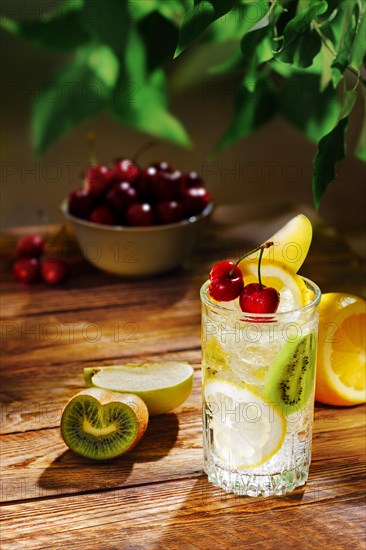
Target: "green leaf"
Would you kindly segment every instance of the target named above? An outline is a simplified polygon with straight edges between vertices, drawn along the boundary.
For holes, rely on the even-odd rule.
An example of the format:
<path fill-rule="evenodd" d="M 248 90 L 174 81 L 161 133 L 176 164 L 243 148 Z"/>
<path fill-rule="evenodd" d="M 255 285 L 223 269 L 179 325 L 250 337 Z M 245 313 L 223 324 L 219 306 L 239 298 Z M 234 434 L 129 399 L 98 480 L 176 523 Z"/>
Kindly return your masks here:
<path fill-rule="evenodd" d="M 157 68 L 162 66 L 165 62 L 173 57 L 177 44 L 179 33 L 178 28 L 169 20 L 162 16 L 159 12 L 155 11 L 146 17 L 139 23 L 138 28 L 144 41 L 147 58 L 147 68 L 148 72 L 152 72 Z M 159 40 L 157 40 L 156 33 L 157 28 L 159 31 Z"/>
<path fill-rule="evenodd" d="M 332 85 L 330 83 L 324 91 L 320 92 L 320 76 L 311 74 L 294 74 L 285 80 L 280 90 L 280 98 L 279 100 L 280 110 L 286 120 L 293 125 L 309 139 L 316 142 L 331 131 L 337 123 L 340 111 L 340 107 L 338 97 Z"/>
<path fill-rule="evenodd" d="M 160 14 L 173 23 L 179 26 L 184 16 L 185 12 L 185 7 L 183 3 L 179 0 L 169 0 L 168 2 L 165 0 L 159 0 L 158 3 L 158 10 Z"/>
<path fill-rule="evenodd" d="M 81 13 L 82 21 L 85 29 L 95 40 L 105 44 L 110 47 L 121 56 L 125 49 L 128 38 L 128 31 L 134 16 L 129 10 L 129 6 L 127 2 L 118 0 L 87 0 L 85 3 Z"/>
<path fill-rule="evenodd" d="M 319 208 L 321 199 L 327 187 L 334 179 L 336 174 L 335 169 L 335 165 L 345 157 L 345 139 L 344 135 L 348 124 L 348 118 L 356 103 L 358 93 L 356 89 L 346 90 L 342 99 L 340 112 L 337 123 L 332 130 L 319 141 L 318 146 L 318 150 L 313 162 L 313 195 L 315 207 Z"/>
<path fill-rule="evenodd" d="M 321 46 L 321 40 L 318 34 L 312 27 L 313 21 L 326 11 L 328 6 L 326 0 L 313 0 L 307 4 L 307 9 L 300 10 L 294 18 L 288 22 L 284 30 L 284 42 L 282 50 L 277 54 L 277 58 L 284 62 L 293 64 L 299 67 L 307 67 L 311 65 Z"/>
<path fill-rule="evenodd" d="M 218 92 L 220 88 L 220 84 L 218 80 L 211 77 L 210 64 L 217 65 L 228 58 L 236 51 L 241 59 L 242 57 L 238 44 L 232 43 L 200 42 L 195 48 L 189 49 L 179 62 L 173 66 L 174 70 L 169 75 L 169 90 L 172 95 L 178 95 L 201 85 L 200 92 L 202 97 L 202 101 L 206 101 L 207 95 Z"/>
<path fill-rule="evenodd" d="M 237 96 L 235 112 L 231 124 L 221 140 L 215 149 L 215 153 L 219 152 L 233 143 L 233 142 L 248 136 L 265 123 L 274 115 L 276 108 L 276 98 L 273 87 L 269 80 L 261 79 L 258 80 L 254 91 L 249 91 L 245 85 L 242 85 Z"/>
<path fill-rule="evenodd" d="M 84 0 L 79 1 L 78 5 L 74 0 L 69 0 L 57 9 L 49 12 L 43 15 L 40 20 L 34 21 L 17 21 L 4 17 L 0 19 L 0 24 L 2 28 L 15 35 L 32 43 L 37 46 L 63 52 L 70 52 L 86 43 L 90 38 L 88 34 L 84 29 L 80 17 L 80 10 Z"/>
<path fill-rule="evenodd" d="M 365 38 L 366 34 L 366 13 L 365 4 L 362 4 L 364 8 L 364 12 L 360 16 L 355 37 L 354 40 L 351 51 L 350 60 L 351 65 L 357 69 L 360 69 L 365 60 L 366 52 L 366 42 Z"/>
<path fill-rule="evenodd" d="M 345 71 L 350 64 L 353 45 L 356 37 L 357 31 L 360 21 L 359 7 L 357 2 L 349 1 L 345 3 L 341 35 L 337 55 L 332 64 L 332 77 L 335 88 L 337 86 L 342 78 Z M 363 35 L 363 49 L 365 52 L 365 38 Z M 357 52 L 358 54 L 361 48 L 357 47 Z"/>
<path fill-rule="evenodd" d="M 318 145 L 318 151 L 313 162 L 313 194 L 315 207 L 318 209 L 323 195 L 328 186 L 334 179 L 336 175 L 335 164 L 341 161 L 345 156 L 344 134 L 348 123 L 347 117 L 340 120 L 335 128 L 328 134 L 321 139 Z"/>
<path fill-rule="evenodd" d="M 366 162 L 366 111 L 364 111 L 363 118 L 363 123 L 360 134 L 358 142 L 356 147 L 355 154 L 356 157 L 364 162 Z"/>
<path fill-rule="evenodd" d="M 128 12 L 131 16 L 131 20 L 137 23 L 158 9 L 160 3 L 159 0 L 138 0 L 138 2 L 135 0 L 123 0 L 128 2 Z"/>
<path fill-rule="evenodd" d="M 109 102 L 109 111 L 117 121 L 152 135 L 163 138 L 182 146 L 187 147 L 191 145 L 190 139 L 182 125 L 168 110 L 166 78 L 163 70 L 158 69 L 149 75 L 146 69 L 145 51 L 139 34 L 131 30 L 124 60 L 115 91 Z"/>
<path fill-rule="evenodd" d="M 263 21 L 263 27 L 268 27 L 269 21 L 265 17 L 268 12 L 268 0 L 260 0 L 252 1 L 248 3 L 239 3 L 233 6 L 231 10 L 212 23 L 207 30 L 207 40 L 216 42 L 239 41 L 249 31 L 256 26 L 259 21 Z"/>
<path fill-rule="evenodd" d="M 243 62 L 242 66 L 246 73 L 244 80 L 244 84 L 251 90 L 255 87 L 255 83 L 257 78 L 257 67 L 273 58 L 273 54 L 271 42 L 267 28 L 260 28 L 260 29 L 247 33 L 243 38 L 241 42 L 241 47 L 243 55 Z"/>
<path fill-rule="evenodd" d="M 357 145 L 355 151 L 355 156 L 362 161 L 366 162 L 366 82 L 364 81 L 362 82 L 363 86 L 361 87 L 363 99 L 363 110 L 362 125 Z"/>
<path fill-rule="evenodd" d="M 183 19 L 180 30 L 178 45 L 175 54 L 175 58 L 183 51 L 207 29 L 207 27 L 219 18 L 230 11 L 236 0 L 200 0 L 195 2 L 195 6 L 186 13 Z"/>
<path fill-rule="evenodd" d="M 32 132 L 35 150 L 39 155 L 49 146 L 56 141 L 63 135 L 73 129 L 78 123 L 102 110 L 106 104 L 117 76 L 116 63 L 118 63 L 112 51 L 105 46 L 92 44 L 78 50 L 75 59 L 67 63 L 43 86 L 34 102 L 32 116 Z"/>

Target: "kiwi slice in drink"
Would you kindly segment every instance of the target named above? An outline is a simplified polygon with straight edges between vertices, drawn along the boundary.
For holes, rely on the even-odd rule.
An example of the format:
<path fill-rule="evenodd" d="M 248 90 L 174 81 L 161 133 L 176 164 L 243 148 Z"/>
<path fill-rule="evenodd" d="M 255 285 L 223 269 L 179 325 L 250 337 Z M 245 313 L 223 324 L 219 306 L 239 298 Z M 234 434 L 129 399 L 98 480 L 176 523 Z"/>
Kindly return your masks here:
<path fill-rule="evenodd" d="M 295 341 L 287 341 L 282 348 L 269 370 L 264 388 L 264 394 L 268 400 L 280 407 L 286 415 L 291 414 L 300 410 L 305 406 L 313 390 L 314 386 L 315 350 L 316 349 L 314 332 L 311 332 Z"/>
<path fill-rule="evenodd" d="M 80 392 L 69 401 L 63 411 L 61 419 L 61 433 L 65 443 L 75 452 L 90 459 L 101 460 L 110 459 L 128 452 L 138 443 L 145 431 L 148 423 L 148 411 L 146 405 L 138 396 L 130 394 L 121 394 L 97 388 L 90 388 Z"/>

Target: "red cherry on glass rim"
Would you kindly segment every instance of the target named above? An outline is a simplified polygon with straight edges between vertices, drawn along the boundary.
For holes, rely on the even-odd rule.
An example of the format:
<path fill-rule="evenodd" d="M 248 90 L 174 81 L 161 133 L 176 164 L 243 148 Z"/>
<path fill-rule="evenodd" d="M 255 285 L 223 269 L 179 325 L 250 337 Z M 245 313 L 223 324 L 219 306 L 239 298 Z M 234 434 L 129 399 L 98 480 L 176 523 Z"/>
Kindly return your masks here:
<path fill-rule="evenodd" d="M 239 300 L 240 307 L 243 312 L 254 313 L 274 313 L 277 311 L 280 300 L 279 292 L 274 287 L 267 287 L 258 283 L 251 283 L 246 285 L 240 295 Z"/>
<path fill-rule="evenodd" d="M 65 280 L 69 273 L 69 265 L 62 260 L 54 258 L 50 258 L 42 262 L 41 268 L 41 272 L 42 278 L 47 284 L 54 285 L 61 283 Z"/>
<path fill-rule="evenodd" d="M 280 295 L 276 288 L 263 286 L 261 279 L 261 262 L 263 254 L 265 248 L 268 248 L 273 245 L 273 242 L 268 242 L 261 246 L 260 247 L 260 253 L 258 263 L 258 283 L 251 283 L 245 286 L 239 297 L 239 304 L 242 311 L 250 313 L 275 313 L 278 308 L 280 300 Z"/>
<path fill-rule="evenodd" d="M 106 192 L 112 181 L 111 175 L 111 171 L 105 166 L 93 165 L 87 171 L 84 182 L 84 187 L 85 191 L 89 192 L 91 196 L 98 197 L 102 195 Z"/>
<path fill-rule="evenodd" d="M 19 240 L 17 244 L 16 251 L 17 256 L 20 257 L 39 258 L 43 254 L 45 246 L 45 241 L 43 237 L 39 235 L 27 235 Z"/>
<path fill-rule="evenodd" d="M 154 213 L 150 204 L 146 203 L 136 203 L 131 205 L 127 211 L 126 216 L 127 223 L 132 226 L 149 226 L 154 225 L 155 221 L 155 217 Z"/>
<path fill-rule="evenodd" d="M 129 159 L 124 159 L 119 161 L 114 165 L 113 172 L 113 177 L 118 181 L 126 181 L 130 183 L 135 181 L 139 175 L 140 171 L 139 167 Z"/>
<path fill-rule="evenodd" d="M 102 206 L 97 208 L 91 213 L 90 217 L 90 221 L 97 224 L 110 225 L 115 225 L 117 221 L 115 215 L 107 208 Z"/>
<path fill-rule="evenodd" d="M 39 277 L 40 273 L 40 264 L 38 258 L 21 258 L 16 260 L 13 266 L 13 274 L 16 279 L 20 282 L 25 283 L 32 283 L 36 281 Z"/>
<path fill-rule="evenodd" d="M 217 264 L 211 269 L 210 276 L 209 292 L 212 297 L 213 298 L 218 301 L 229 301 L 233 300 L 239 296 L 244 286 L 243 276 L 239 267 L 237 267 L 235 263 L 231 261 L 222 261 Z"/>

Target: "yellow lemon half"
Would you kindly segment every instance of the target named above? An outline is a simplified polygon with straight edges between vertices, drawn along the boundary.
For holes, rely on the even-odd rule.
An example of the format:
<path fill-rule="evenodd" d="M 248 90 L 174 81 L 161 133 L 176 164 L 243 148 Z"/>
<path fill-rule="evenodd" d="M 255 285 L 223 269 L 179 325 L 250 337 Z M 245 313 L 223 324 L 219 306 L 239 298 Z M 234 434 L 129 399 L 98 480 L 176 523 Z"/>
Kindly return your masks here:
<path fill-rule="evenodd" d="M 366 318 L 366 301 L 359 297 L 342 293 L 327 293 L 322 296 L 320 308 L 318 359 L 315 397 L 317 401 L 328 404 L 337 405 L 352 405 L 366 402 L 366 377 L 365 354 Z"/>

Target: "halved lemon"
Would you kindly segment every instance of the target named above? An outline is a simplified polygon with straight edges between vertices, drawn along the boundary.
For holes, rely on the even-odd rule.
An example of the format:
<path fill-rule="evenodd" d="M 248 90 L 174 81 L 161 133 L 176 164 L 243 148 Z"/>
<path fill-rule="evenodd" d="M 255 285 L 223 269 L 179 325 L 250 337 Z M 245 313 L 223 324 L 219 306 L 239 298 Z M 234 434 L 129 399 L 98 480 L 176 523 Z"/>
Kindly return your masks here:
<path fill-rule="evenodd" d="M 273 242 L 274 246 L 269 251 L 271 262 L 275 262 L 283 266 L 292 273 L 297 273 L 304 261 L 308 253 L 311 244 L 313 231 L 311 222 L 304 214 L 300 214 L 292 218 L 292 219 L 269 238 L 266 240 Z M 257 264 L 258 252 L 249 257 L 245 260 Z"/>
<path fill-rule="evenodd" d="M 299 275 L 287 269 L 285 265 L 267 258 L 263 258 L 261 264 L 261 279 L 263 284 L 270 287 L 274 287 L 280 294 L 280 302 L 278 312 L 289 311 L 305 305 L 309 302 L 309 298 L 308 291 L 304 282 Z M 258 282 L 258 265 L 244 259 L 239 265 L 243 274 L 245 286 L 250 283 Z"/>
<path fill-rule="evenodd" d="M 315 397 L 317 401 L 328 404 L 337 405 L 352 405 L 366 402 L 366 368 L 365 364 L 366 310 L 366 301 L 359 297 L 342 293 L 327 293 L 322 296 L 320 308 L 318 359 Z"/>
<path fill-rule="evenodd" d="M 271 404 L 265 402 L 262 398 L 245 387 L 239 387 L 226 380 L 218 380 L 207 383 L 204 389 L 204 397 L 211 416 L 214 451 L 218 458 L 232 467 L 239 469 L 259 467 L 277 453 L 283 444 L 286 432 L 286 422 L 280 411 Z"/>

